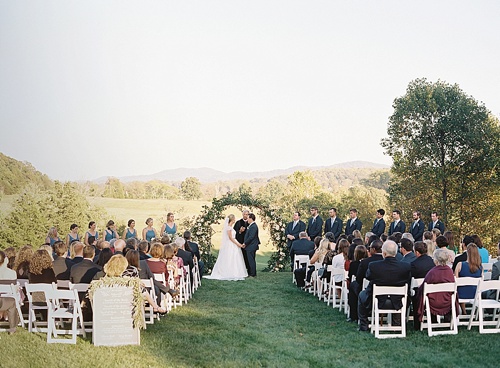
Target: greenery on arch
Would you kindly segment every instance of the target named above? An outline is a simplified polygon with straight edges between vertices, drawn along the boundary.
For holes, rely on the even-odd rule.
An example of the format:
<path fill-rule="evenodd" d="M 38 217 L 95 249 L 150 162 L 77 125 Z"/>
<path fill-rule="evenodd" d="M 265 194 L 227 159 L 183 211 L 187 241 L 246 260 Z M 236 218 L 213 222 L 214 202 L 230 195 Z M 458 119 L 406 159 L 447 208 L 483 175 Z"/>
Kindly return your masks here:
<path fill-rule="evenodd" d="M 253 196 L 248 191 L 240 191 L 233 193 L 229 192 L 221 197 L 212 199 L 212 204 L 203 206 L 201 214 L 196 217 L 191 231 L 194 237 L 199 244 L 200 248 L 201 256 L 205 262 L 207 271 L 211 271 L 215 261 L 215 256 L 211 254 L 213 230 L 211 224 L 219 224 L 224 217 L 223 211 L 230 206 L 235 206 L 240 209 L 247 208 L 251 210 L 258 209 L 256 215 L 259 216 L 266 229 L 269 229 L 270 235 L 270 240 L 273 244 L 276 250 L 270 257 L 266 271 L 277 272 L 287 270 L 290 260 L 286 245 L 285 231 L 286 223 L 279 214 L 277 210 L 272 208 L 265 202 L 260 199 Z"/>

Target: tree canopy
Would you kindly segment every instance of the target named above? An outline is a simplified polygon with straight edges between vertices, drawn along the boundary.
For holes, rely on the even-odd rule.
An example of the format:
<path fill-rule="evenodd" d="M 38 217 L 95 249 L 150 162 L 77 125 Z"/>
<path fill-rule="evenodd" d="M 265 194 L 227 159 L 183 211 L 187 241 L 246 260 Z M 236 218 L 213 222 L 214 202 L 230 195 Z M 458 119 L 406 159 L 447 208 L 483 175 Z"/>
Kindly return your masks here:
<path fill-rule="evenodd" d="M 388 138 L 381 140 L 385 152 L 393 158 L 392 175 L 389 190 L 391 202 L 410 215 L 412 211 L 419 210 L 427 214 L 434 210 L 440 213 L 447 226 L 461 234 L 472 231 L 492 236 L 493 208 L 499 209 L 498 194 L 500 187 L 499 173 L 500 155 L 500 128 L 498 119 L 492 115 L 484 105 L 462 91 L 459 86 L 440 81 L 433 83 L 423 79 L 416 79 L 409 84 L 405 95 L 394 100 L 394 112 L 389 119 L 388 130 Z"/>

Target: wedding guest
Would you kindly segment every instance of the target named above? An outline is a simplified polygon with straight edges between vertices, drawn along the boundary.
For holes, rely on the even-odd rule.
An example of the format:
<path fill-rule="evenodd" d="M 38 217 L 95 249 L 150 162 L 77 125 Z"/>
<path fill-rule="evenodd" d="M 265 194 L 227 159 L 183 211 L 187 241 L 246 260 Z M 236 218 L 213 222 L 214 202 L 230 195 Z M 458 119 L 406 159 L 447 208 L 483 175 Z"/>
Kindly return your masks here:
<path fill-rule="evenodd" d="M 126 240 L 130 238 L 133 238 L 137 239 L 137 231 L 135 228 L 135 220 L 131 219 L 129 219 L 127 223 L 127 227 L 128 226 L 124 231 L 122 237 L 123 240 Z"/>
<path fill-rule="evenodd" d="M 411 268 L 412 276 L 416 279 L 425 277 L 429 270 L 433 268 L 435 264 L 432 258 L 428 254 L 427 247 L 427 243 L 419 241 L 414 244 L 415 253 L 416 259 L 411 262 Z"/>
<path fill-rule="evenodd" d="M 480 254 L 482 263 L 488 263 L 489 261 L 489 254 L 488 250 L 484 247 L 483 248 L 483 244 L 480 238 L 477 234 L 473 234 L 472 237 L 474 241 L 475 244 L 477 245 L 479 253 Z"/>
<path fill-rule="evenodd" d="M 142 241 L 140 241 L 138 245 L 138 249 L 140 253 L 140 259 L 142 260 L 146 260 L 151 257 L 149 254 L 149 242 L 148 242 L 144 240 Z"/>
<path fill-rule="evenodd" d="M 436 244 L 439 249 L 444 249 L 448 255 L 449 261 L 448 259 L 448 263 L 451 267 L 453 263 L 455 258 L 455 253 L 447 248 L 449 244 L 445 236 L 441 235 L 436 238 Z"/>
<path fill-rule="evenodd" d="M 449 258 L 447 249 L 440 248 L 435 251 L 433 256 L 436 266 L 431 269 L 426 275 L 422 284 L 419 288 L 417 294 L 417 298 L 418 302 L 413 306 L 417 308 L 416 316 L 416 320 L 414 324 L 415 329 L 420 331 L 420 324 L 422 321 L 425 310 L 424 309 L 423 293 L 425 284 L 455 283 L 455 278 L 451 269 L 448 265 Z M 430 312 L 432 317 L 432 322 L 436 322 L 436 315 L 444 316 L 444 322 L 450 322 L 452 310 L 453 307 L 458 308 L 458 303 L 454 306 L 451 304 L 451 293 L 447 292 L 443 292 L 439 293 L 433 293 L 428 295 Z"/>
<path fill-rule="evenodd" d="M 70 280 L 70 271 L 73 264 L 72 259 L 67 258 L 67 254 L 68 248 L 66 244 L 60 241 L 54 243 L 54 251 L 57 257 L 52 263 L 53 267 L 57 280 Z"/>
<path fill-rule="evenodd" d="M 116 227 L 114 222 L 113 220 L 109 220 L 106 225 L 106 229 L 102 234 L 102 239 L 106 241 L 111 242 L 112 239 L 118 239 L 119 237 L 116 231 Z"/>
<path fill-rule="evenodd" d="M 424 240 L 425 245 L 426 244 L 427 249 L 427 253 L 432 259 L 433 254 L 436 249 L 436 243 L 431 240 Z"/>
<path fill-rule="evenodd" d="M 299 240 L 295 241 L 292 245 L 290 250 L 291 266 L 292 271 L 293 273 L 294 266 L 293 262 L 295 261 L 295 255 L 308 255 L 310 254 L 308 253 L 314 249 L 314 242 L 310 241 L 306 232 L 301 232 L 299 235 Z"/>
<path fill-rule="evenodd" d="M 433 239 L 434 243 L 436 239 L 440 234 L 441 236 L 441 233 L 439 229 L 435 228 L 432 231 L 433 235 Z"/>
<path fill-rule="evenodd" d="M 345 264 L 348 260 L 348 250 L 350 245 L 348 241 L 341 240 L 338 245 L 337 250 L 337 255 L 332 259 L 332 263 L 333 269 L 345 269 Z M 334 275 L 334 281 L 336 286 L 341 286 L 344 278 L 344 273 L 339 275 Z M 341 290 L 337 289 L 337 297 L 341 297 Z"/>
<path fill-rule="evenodd" d="M 482 264 L 477 245 L 473 243 L 467 244 L 467 261 L 465 261 L 458 263 L 455 269 L 455 277 L 467 277 L 482 278 Z M 457 288 L 459 299 L 474 299 L 476 292 L 476 286 L 468 285 L 470 286 L 461 286 Z M 466 314 L 465 303 L 460 304 L 463 314 Z"/>
<path fill-rule="evenodd" d="M 57 227 L 51 227 L 48 232 L 45 242 L 46 243 L 50 244 L 50 246 L 53 246 L 56 241 L 60 241 L 61 240 L 58 236 L 58 232 Z"/>
<path fill-rule="evenodd" d="M 303 287 L 307 288 L 311 286 L 310 285 L 311 278 L 315 268 L 314 265 L 316 262 L 323 263 L 324 258 L 329 250 L 329 240 L 325 238 L 320 241 L 319 246 L 314 252 L 308 263 L 308 267 L 305 265 L 298 268 L 294 271 L 297 287 Z"/>
<path fill-rule="evenodd" d="M 413 243 L 410 239 L 406 238 L 405 238 L 401 240 L 401 245 L 400 249 L 403 256 L 401 260 L 402 262 L 411 263 L 416 260 L 416 256 L 414 252 L 413 253 L 413 248 L 414 244 Z"/>
<path fill-rule="evenodd" d="M 178 264 L 179 259 L 175 255 L 175 246 L 169 244 L 164 247 L 164 251 L 163 256 L 166 262 L 167 282 L 170 281 L 168 276 L 170 271 L 173 277 L 175 288 L 175 290 L 179 290 L 180 283 L 180 279 L 181 275 L 179 273 L 179 262 Z"/>
<path fill-rule="evenodd" d="M 357 245 L 354 251 L 354 261 L 351 262 L 349 266 L 348 274 L 349 290 L 351 290 L 352 283 L 356 283 L 355 277 L 356 277 L 360 264 L 362 260 L 368 257 L 367 248 L 363 245 Z M 354 292 L 349 291 L 348 296 L 348 302 L 350 309 L 349 318 L 346 320 L 349 322 L 357 322 L 358 318 L 357 309 L 357 304 L 358 294 Z M 357 289 L 357 284 L 352 287 Z"/>
<path fill-rule="evenodd" d="M 147 226 L 142 230 L 142 239 L 147 241 L 150 242 L 158 237 L 156 230 L 153 226 L 153 220 L 152 218 L 148 218 L 145 222 Z"/>
<path fill-rule="evenodd" d="M 18 279 L 29 279 L 29 265 L 34 253 L 34 251 L 31 245 L 24 245 L 19 251 L 18 255 L 16 256 L 16 260 L 14 266 L 14 270 L 16 271 Z"/>
<path fill-rule="evenodd" d="M 70 248 L 70 259 L 71 257 L 73 264 L 77 264 L 83 261 L 84 257 L 84 244 L 78 241 L 75 241 L 71 243 Z"/>
<path fill-rule="evenodd" d="M 455 242 L 453 232 L 449 231 L 445 231 L 443 235 L 446 239 L 448 243 L 448 249 L 450 249 L 454 254 L 455 256 L 456 251 Z"/>
<path fill-rule="evenodd" d="M 199 245 L 195 242 L 192 241 L 191 231 L 185 231 L 183 235 L 184 239 L 186 240 L 186 244 L 189 248 L 189 249 L 193 256 L 193 259 L 195 256 L 198 262 L 198 266 L 200 275 L 203 275 L 204 266 L 204 262 L 201 260 L 201 256 L 199 248 Z"/>
<path fill-rule="evenodd" d="M 84 242 L 85 245 L 91 245 L 89 242 L 89 237 L 93 235 L 94 239 L 99 239 L 99 234 L 97 230 L 96 229 L 97 226 L 95 221 L 90 221 L 88 226 L 89 230 L 85 233 Z"/>
<path fill-rule="evenodd" d="M 96 264 L 103 269 L 105 264 L 106 264 L 113 255 L 113 253 L 110 248 L 104 248 L 100 253 L 98 258 Z"/>
<path fill-rule="evenodd" d="M 170 236 L 171 238 L 175 236 L 177 232 L 177 226 L 175 223 L 174 218 L 174 214 L 170 212 L 170 213 L 167 214 L 167 221 L 163 224 L 160 232 L 162 235 L 165 234 Z"/>
<path fill-rule="evenodd" d="M 154 274 L 165 274 L 165 280 L 168 280 L 168 273 L 165 260 L 164 259 L 164 246 L 159 242 L 154 242 L 151 246 L 150 254 L 151 258 L 147 259 L 147 262 L 150 269 Z"/>
<path fill-rule="evenodd" d="M 175 246 L 177 247 L 177 251 L 176 255 L 181 259 L 183 263 L 182 266 L 187 265 L 189 266 L 191 283 L 195 282 L 194 281 L 192 275 L 192 271 L 194 267 L 193 256 L 191 252 L 186 250 L 185 249 L 186 240 L 184 238 L 180 237 L 175 240 Z"/>
<path fill-rule="evenodd" d="M 48 252 L 44 249 L 40 249 L 35 251 L 31 260 L 29 264 L 29 283 L 48 283 L 57 282 L 57 281 L 52 264 L 52 260 Z"/>
<path fill-rule="evenodd" d="M 82 261 L 72 266 L 70 272 L 70 281 L 73 283 L 90 283 L 93 279 L 96 273 L 100 271 L 101 267 L 93 262 L 95 254 L 95 250 L 93 246 L 88 245 L 84 246 L 82 251 L 83 257 Z"/>
<path fill-rule="evenodd" d="M 353 208 L 351 208 L 349 212 L 350 219 L 346 222 L 345 233 L 347 236 L 352 234 L 355 230 L 357 230 L 361 231 L 362 227 L 362 223 L 357 216 L 359 214 L 358 213 L 357 209 Z"/>
<path fill-rule="evenodd" d="M 439 219 L 438 213 L 434 211 L 434 212 L 431 213 L 431 221 L 428 226 L 428 231 L 432 231 L 435 227 L 436 228 L 441 231 L 439 232 L 442 234 L 444 233 L 445 229 L 444 223 Z"/>
<path fill-rule="evenodd" d="M 49 256 L 53 262 L 54 258 L 54 254 L 53 249 L 50 245 L 46 244 L 42 244 L 39 249 L 42 249 L 46 251 L 49 255 Z"/>
<path fill-rule="evenodd" d="M 9 247 L 5 249 L 4 248 L 4 252 L 7 258 L 8 258 L 8 262 L 7 267 L 10 269 L 14 269 L 14 266 L 17 253 L 16 249 L 13 247 Z"/>
<path fill-rule="evenodd" d="M 467 260 L 467 245 L 474 242 L 472 237 L 468 235 L 465 235 L 460 245 L 461 251 L 464 252 L 459 255 L 456 255 L 452 267 L 453 271 L 455 271 L 458 264 L 462 262 Z"/>
<path fill-rule="evenodd" d="M 15 271 L 9 268 L 8 269 L 8 264 L 9 260 L 5 253 L 2 251 L 0 251 L 0 280 L 12 280 L 14 284 L 16 279 L 17 279 L 17 275 Z"/>
<path fill-rule="evenodd" d="M 66 245 L 69 247 L 72 242 L 76 241 L 80 241 L 80 239 L 78 233 L 78 225 L 76 224 L 72 224 L 70 227 L 70 233 L 67 234 L 66 239 Z"/>

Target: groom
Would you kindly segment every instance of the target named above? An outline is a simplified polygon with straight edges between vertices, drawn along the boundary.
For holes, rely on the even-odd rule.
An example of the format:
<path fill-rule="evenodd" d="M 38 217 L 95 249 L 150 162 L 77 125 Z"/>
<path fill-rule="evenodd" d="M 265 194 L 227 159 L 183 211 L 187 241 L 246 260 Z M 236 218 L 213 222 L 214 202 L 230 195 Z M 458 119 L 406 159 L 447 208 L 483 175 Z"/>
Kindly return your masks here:
<path fill-rule="evenodd" d="M 256 262 L 255 260 L 256 252 L 259 248 L 260 241 L 258 235 L 258 228 L 255 222 L 255 216 L 252 212 L 248 216 L 248 226 L 245 233 L 244 239 L 243 248 L 246 253 L 248 261 L 247 269 L 249 277 L 256 277 Z"/>

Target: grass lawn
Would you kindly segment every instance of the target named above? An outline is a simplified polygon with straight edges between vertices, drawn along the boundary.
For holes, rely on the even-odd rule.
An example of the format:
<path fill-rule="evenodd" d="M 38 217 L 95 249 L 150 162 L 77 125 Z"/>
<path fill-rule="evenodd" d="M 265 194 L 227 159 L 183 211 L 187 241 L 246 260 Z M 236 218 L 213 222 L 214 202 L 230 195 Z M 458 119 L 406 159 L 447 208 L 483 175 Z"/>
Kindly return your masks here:
<path fill-rule="evenodd" d="M 475 327 L 471 332 L 461 327 L 457 336 L 441 336 L 429 338 L 425 332 L 413 332 L 410 328 L 406 339 L 377 340 L 371 334 L 358 332 L 355 325 L 345 322 L 345 316 L 311 295 L 297 289 L 291 282 L 291 273 L 259 273 L 257 278 L 237 282 L 205 280 L 188 305 L 178 308 L 154 325 L 141 332 L 141 345 L 115 348 L 93 347 L 90 338 L 78 340 L 78 345 L 46 344 L 46 334 L 31 334 L 23 330 L 14 335 L 0 334 L 0 367 L 261 367 L 447 367 L 492 367 L 498 365 L 498 335 L 480 335 Z M 266 259 L 262 256 L 259 267 L 266 263 Z"/>

